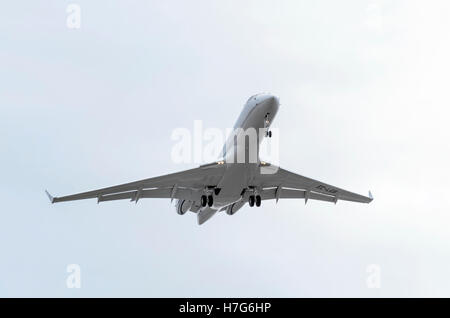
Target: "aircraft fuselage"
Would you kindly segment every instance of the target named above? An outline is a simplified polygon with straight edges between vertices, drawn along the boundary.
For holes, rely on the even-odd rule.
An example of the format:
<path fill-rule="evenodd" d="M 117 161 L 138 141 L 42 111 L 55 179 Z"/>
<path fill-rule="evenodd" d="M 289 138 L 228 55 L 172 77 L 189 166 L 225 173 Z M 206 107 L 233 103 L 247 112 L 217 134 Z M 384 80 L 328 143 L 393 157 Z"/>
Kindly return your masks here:
<path fill-rule="evenodd" d="M 262 140 L 265 136 L 269 136 L 269 128 L 279 109 L 279 102 L 277 97 L 269 94 L 258 94 L 249 98 L 244 107 L 234 126 L 234 130 L 224 145 L 223 154 L 223 163 L 226 169 L 221 180 L 216 186 L 218 193 L 214 195 L 213 203 L 211 207 L 207 206 L 201 209 L 212 209 L 217 210 L 242 200 L 243 192 L 251 186 L 251 181 L 253 177 L 257 172 L 259 168 L 259 146 Z"/>

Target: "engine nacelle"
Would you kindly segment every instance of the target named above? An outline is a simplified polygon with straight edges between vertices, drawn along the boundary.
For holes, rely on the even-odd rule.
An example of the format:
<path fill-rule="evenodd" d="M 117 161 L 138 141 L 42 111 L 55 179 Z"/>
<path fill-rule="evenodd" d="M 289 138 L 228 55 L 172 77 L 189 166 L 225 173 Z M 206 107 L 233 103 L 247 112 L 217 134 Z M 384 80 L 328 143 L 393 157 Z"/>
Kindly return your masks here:
<path fill-rule="evenodd" d="M 192 202 L 187 200 L 178 200 L 176 206 L 176 210 L 179 215 L 183 215 L 188 211 L 191 206 Z"/>

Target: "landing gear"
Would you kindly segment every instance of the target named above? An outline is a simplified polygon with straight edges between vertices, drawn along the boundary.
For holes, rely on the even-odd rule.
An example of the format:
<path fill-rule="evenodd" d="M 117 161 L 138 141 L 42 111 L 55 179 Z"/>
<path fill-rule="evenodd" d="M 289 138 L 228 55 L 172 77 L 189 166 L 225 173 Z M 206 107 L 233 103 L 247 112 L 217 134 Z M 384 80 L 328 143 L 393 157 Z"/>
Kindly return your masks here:
<path fill-rule="evenodd" d="M 213 203 L 213 196 L 211 195 L 205 196 L 207 195 L 202 195 L 200 201 L 202 207 L 206 207 L 207 206 L 212 207 Z"/>
<path fill-rule="evenodd" d="M 261 199 L 260 195 L 253 195 L 249 196 L 249 206 L 252 207 L 256 205 L 256 207 L 260 207 L 261 205 Z"/>
<path fill-rule="evenodd" d="M 252 207 L 254 206 L 255 202 L 255 196 L 251 195 L 249 198 L 249 206 Z"/>
<path fill-rule="evenodd" d="M 266 128 L 266 137 L 272 138 L 270 137 L 272 137 L 272 133 L 268 128 L 270 124 L 269 115 L 271 114 L 267 113 L 264 119 L 264 128 Z"/>
<path fill-rule="evenodd" d="M 208 202 L 207 203 L 209 207 L 212 207 L 213 203 L 213 196 L 211 195 L 209 195 L 207 199 Z"/>
<path fill-rule="evenodd" d="M 201 198 L 200 202 L 202 207 L 206 207 L 207 203 L 208 199 L 207 201 L 207 197 L 206 195 L 202 195 Z"/>
<path fill-rule="evenodd" d="M 261 199 L 260 195 L 257 195 L 256 198 L 255 203 L 257 207 L 260 207 L 261 205 Z"/>

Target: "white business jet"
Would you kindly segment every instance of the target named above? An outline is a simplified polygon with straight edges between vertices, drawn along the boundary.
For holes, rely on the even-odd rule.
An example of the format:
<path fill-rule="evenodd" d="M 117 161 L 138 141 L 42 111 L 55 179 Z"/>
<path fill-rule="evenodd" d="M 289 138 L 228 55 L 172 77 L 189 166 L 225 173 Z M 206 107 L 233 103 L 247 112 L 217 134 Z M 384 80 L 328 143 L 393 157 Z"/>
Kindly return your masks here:
<path fill-rule="evenodd" d="M 364 203 L 370 203 L 373 199 L 370 190 L 368 197 L 347 191 L 334 186 L 293 173 L 259 159 L 259 145 L 264 137 L 272 137 L 271 125 L 279 108 L 279 99 L 271 94 L 258 94 L 249 98 L 234 127 L 234 133 L 228 138 L 223 150 L 221 160 L 192 169 L 166 175 L 81 193 L 59 197 L 53 197 L 46 191 L 51 203 L 95 198 L 99 202 L 128 199 L 137 203 L 142 198 L 165 198 L 176 199 L 176 210 L 178 214 L 182 215 L 189 211 L 197 214 L 198 225 L 201 225 L 218 212 L 224 211 L 229 215 L 233 215 L 247 203 L 251 206 L 259 207 L 263 200 L 295 199 L 316 200 L 331 202 L 335 203 L 340 200 Z"/>

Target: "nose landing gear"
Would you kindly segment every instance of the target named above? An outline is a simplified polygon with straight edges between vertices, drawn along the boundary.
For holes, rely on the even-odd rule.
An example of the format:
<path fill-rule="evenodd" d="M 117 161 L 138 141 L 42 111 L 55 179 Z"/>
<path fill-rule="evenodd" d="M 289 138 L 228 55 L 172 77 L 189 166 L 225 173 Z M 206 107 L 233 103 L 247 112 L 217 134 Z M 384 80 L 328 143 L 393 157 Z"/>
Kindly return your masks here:
<path fill-rule="evenodd" d="M 265 116 L 264 121 L 264 127 L 266 130 L 266 134 L 265 132 L 266 137 L 272 138 L 270 137 L 272 137 L 272 133 L 268 128 L 270 125 L 269 114 L 268 112 Z"/>

